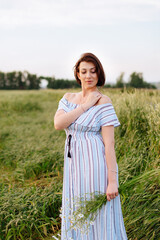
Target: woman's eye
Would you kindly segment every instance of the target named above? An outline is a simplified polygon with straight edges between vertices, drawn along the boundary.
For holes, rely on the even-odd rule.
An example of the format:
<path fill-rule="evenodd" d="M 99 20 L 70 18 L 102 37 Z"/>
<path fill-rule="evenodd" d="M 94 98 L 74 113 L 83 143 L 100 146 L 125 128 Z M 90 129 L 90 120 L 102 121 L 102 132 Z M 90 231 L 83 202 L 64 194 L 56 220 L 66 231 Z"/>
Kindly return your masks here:
<path fill-rule="evenodd" d="M 80 73 L 85 74 L 87 72 L 82 72 Z"/>

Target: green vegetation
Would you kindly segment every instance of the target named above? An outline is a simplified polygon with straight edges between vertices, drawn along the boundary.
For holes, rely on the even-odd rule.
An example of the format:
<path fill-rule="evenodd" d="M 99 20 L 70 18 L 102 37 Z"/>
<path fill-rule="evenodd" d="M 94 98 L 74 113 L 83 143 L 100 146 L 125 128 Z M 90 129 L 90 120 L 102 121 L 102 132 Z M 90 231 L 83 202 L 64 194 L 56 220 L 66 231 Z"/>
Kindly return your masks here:
<path fill-rule="evenodd" d="M 70 81 L 72 80 L 58 79 L 53 79 L 49 78 L 48 80 L 48 84 L 47 86 L 48 88 L 57 89 L 61 89 L 76 88 L 80 88 L 80 86 L 77 82 L 77 81 L 74 80 Z"/>
<path fill-rule="evenodd" d="M 5 73 L 0 71 L 0 89 L 3 90 L 18 90 L 18 89 L 22 90 L 40 89 L 41 81 L 45 80 L 48 82 L 47 87 L 47 88 L 54 89 L 59 89 L 80 88 L 80 86 L 77 82 L 76 80 L 62 79 L 55 79 L 55 77 L 41 76 L 38 77 L 36 74 L 30 74 L 29 72 L 25 71 L 24 72 L 16 71 Z M 125 88 L 123 87 L 130 88 L 139 88 L 156 89 L 156 85 L 145 82 L 143 78 L 143 74 L 141 73 L 134 72 L 130 75 L 128 83 L 125 83 L 123 79 L 125 73 L 121 73 L 119 77 L 117 79 L 116 84 L 108 84 L 106 83 L 104 87 L 107 88 Z"/>
<path fill-rule="evenodd" d="M 129 80 L 126 84 L 123 79 L 124 75 L 124 73 L 123 71 L 117 79 L 116 84 L 112 87 L 119 88 L 124 88 L 122 87 L 130 88 L 128 87 L 137 88 L 141 88 L 152 89 L 156 89 L 156 86 L 153 84 L 148 83 L 144 81 L 143 76 L 143 74 L 141 73 L 134 72 L 130 75 Z"/>
<path fill-rule="evenodd" d="M 40 87 L 40 78 L 35 74 L 30 74 L 30 73 L 26 71 L 22 72 L 20 71 L 16 71 L 5 73 L 0 71 L 0 89 L 13 89 L 39 89 Z"/>
<path fill-rule="evenodd" d="M 44 239 L 49 240 L 60 228 L 59 210 L 61 206 L 62 187 L 63 175 L 63 161 L 65 134 L 64 130 L 58 131 L 54 130 L 53 118 L 60 99 L 67 90 L 43 90 L 41 91 L 31 90 L 29 91 L 1 91 L 0 94 L 0 196 L 0 240 L 19 239 Z M 120 185 L 134 179 L 135 183 L 134 187 L 128 187 L 128 191 L 121 195 L 122 208 L 128 239 L 132 240 L 147 239 L 155 240 L 160 238 L 159 213 L 159 180 L 160 138 L 160 94 L 158 90 L 112 89 L 109 90 L 101 89 L 102 93 L 106 94 L 111 98 L 121 124 L 121 126 L 115 129 L 115 137 L 116 141 L 115 145 L 117 160 L 119 168 L 119 181 Z M 73 89 L 67 91 L 78 91 Z"/>

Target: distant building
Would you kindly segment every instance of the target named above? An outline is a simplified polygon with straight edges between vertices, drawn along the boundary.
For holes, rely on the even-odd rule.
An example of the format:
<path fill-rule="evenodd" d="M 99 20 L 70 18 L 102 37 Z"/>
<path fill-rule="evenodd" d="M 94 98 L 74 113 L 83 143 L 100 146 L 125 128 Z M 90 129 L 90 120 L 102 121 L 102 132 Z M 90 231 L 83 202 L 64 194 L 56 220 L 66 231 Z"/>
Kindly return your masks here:
<path fill-rule="evenodd" d="M 48 84 L 48 81 L 45 79 L 41 79 L 40 88 L 42 89 L 46 89 Z"/>

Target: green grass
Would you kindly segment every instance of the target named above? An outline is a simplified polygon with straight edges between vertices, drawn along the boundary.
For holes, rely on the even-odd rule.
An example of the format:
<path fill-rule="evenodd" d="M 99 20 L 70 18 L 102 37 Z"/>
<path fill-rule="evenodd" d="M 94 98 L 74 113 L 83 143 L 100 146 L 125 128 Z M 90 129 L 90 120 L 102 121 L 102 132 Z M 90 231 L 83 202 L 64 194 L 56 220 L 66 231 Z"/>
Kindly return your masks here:
<path fill-rule="evenodd" d="M 53 118 L 60 99 L 66 91 L 64 90 L 31 90 L 29 91 L 0 91 L 0 240 L 19 239 L 42 239 L 49 240 L 60 228 L 59 208 L 61 204 L 63 173 L 63 161 L 65 134 L 64 130 L 58 131 L 54 130 Z M 111 89 L 107 90 L 101 89 L 102 93 L 106 94 L 111 98 L 121 124 L 121 126 L 115 129 L 115 135 L 116 143 L 115 145 L 117 160 L 119 168 L 119 179 L 120 185 L 132 179 L 136 179 L 134 187 L 128 187 L 127 191 L 121 196 L 122 208 L 128 239 L 133 240 L 140 239 L 144 240 L 148 239 L 155 240 L 160 238 L 159 213 L 159 181 L 160 137 L 160 92 L 157 90 L 137 90 L 131 89 L 125 90 Z M 68 91 L 78 91 L 73 89 Z"/>

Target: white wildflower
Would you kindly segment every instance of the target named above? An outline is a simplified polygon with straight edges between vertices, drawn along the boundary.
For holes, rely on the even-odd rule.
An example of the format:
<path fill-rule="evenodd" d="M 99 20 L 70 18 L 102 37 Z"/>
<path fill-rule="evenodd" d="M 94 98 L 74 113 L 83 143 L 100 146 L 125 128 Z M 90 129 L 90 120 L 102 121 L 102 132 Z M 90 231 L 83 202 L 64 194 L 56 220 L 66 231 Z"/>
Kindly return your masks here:
<path fill-rule="evenodd" d="M 75 207 L 80 207 L 80 204 L 76 203 L 78 204 L 75 204 Z"/>
<path fill-rule="evenodd" d="M 54 236 L 51 237 L 57 240 L 59 239 Z"/>
<path fill-rule="evenodd" d="M 92 221 L 91 220 L 90 225 L 94 225 L 94 222 Z"/>
<path fill-rule="evenodd" d="M 70 217 L 71 221 L 75 221 L 75 219 L 74 215 L 71 215 Z"/>
<path fill-rule="evenodd" d="M 78 216 L 79 218 L 83 218 L 85 216 L 83 214 L 79 214 Z"/>

